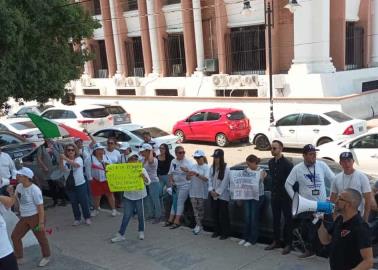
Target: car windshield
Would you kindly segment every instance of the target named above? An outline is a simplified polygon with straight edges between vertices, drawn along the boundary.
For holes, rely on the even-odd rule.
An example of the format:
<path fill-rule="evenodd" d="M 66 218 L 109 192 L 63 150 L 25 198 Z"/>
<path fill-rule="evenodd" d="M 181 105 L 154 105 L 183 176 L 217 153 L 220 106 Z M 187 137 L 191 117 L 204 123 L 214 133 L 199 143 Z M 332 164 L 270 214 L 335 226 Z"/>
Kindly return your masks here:
<path fill-rule="evenodd" d="M 109 115 L 108 111 L 104 108 L 99 108 L 97 109 L 90 109 L 82 111 L 81 110 L 81 115 L 86 118 L 101 118 L 105 117 Z"/>
<path fill-rule="evenodd" d="M 22 122 L 12 123 L 11 126 L 18 130 L 22 130 L 36 128 L 36 127 L 33 122 L 29 121 L 24 121 L 26 122 Z"/>
<path fill-rule="evenodd" d="M 331 111 L 329 112 L 323 113 L 337 122 L 340 122 L 338 123 L 349 121 L 354 119 L 351 117 L 341 112 L 337 111 Z"/>
<path fill-rule="evenodd" d="M 170 134 L 158 128 L 154 127 L 150 127 L 148 128 L 137 129 L 130 132 L 134 133 L 133 134 L 142 139 L 143 139 L 143 133 L 148 132 L 150 133 L 152 138 L 154 138 L 166 136 Z"/>
<path fill-rule="evenodd" d="M 110 106 L 108 107 L 107 108 L 108 112 L 113 115 L 116 114 L 122 114 L 127 112 L 120 106 Z"/>
<path fill-rule="evenodd" d="M 245 119 L 245 115 L 244 115 L 243 111 L 237 111 L 227 114 L 227 118 L 230 120 L 240 120 Z"/>

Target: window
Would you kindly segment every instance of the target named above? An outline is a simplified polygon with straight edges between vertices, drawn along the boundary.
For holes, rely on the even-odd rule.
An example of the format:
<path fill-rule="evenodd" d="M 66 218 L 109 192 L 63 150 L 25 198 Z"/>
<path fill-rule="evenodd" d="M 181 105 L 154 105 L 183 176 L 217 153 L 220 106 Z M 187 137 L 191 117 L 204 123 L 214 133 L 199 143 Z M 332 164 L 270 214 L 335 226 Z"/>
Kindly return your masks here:
<path fill-rule="evenodd" d="M 108 111 L 104 108 L 100 108 L 96 109 L 92 109 L 81 111 L 81 115 L 86 118 L 103 118 L 109 116 L 109 115 Z"/>
<path fill-rule="evenodd" d="M 77 118 L 74 112 L 67 110 L 63 110 L 60 118 L 63 119 L 73 119 Z"/>
<path fill-rule="evenodd" d="M 42 117 L 44 117 L 49 119 L 53 119 L 53 111 L 48 111 L 44 113 L 43 112 Z"/>
<path fill-rule="evenodd" d="M 256 97 L 258 96 L 258 92 L 257 89 L 231 89 L 233 90 L 227 89 L 217 89 L 216 92 L 216 96 L 225 97 Z"/>
<path fill-rule="evenodd" d="M 47 118 L 50 119 L 74 119 L 76 118 L 76 114 L 75 116 L 74 112 L 67 110 L 50 110 L 43 114 L 42 116 Z"/>
<path fill-rule="evenodd" d="M 137 129 L 130 132 L 132 133 L 138 137 L 142 139 L 143 139 L 143 133 L 148 132 L 149 132 L 152 138 L 163 137 L 163 136 L 167 136 L 170 134 L 158 128 L 154 127 L 150 127 L 148 128 Z"/>
<path fill-rule="evenodd" d="M 120 106 L 108 106 L 110 107 L 106 107 L 107 111 L 111 114 L 113 115 L 116 114 L 122 114 L 127 112 Z"/>
<path fill-rule="evenodd" d="M 12 123 L 11 126 L 18 130 L 23 130 L 28 129 L 37 128 L 32 121 L 26 121 L 24 122 Z"/>
<path fill-rule="evenodd" d="M 184 49 L 184 38 L 182 33 L 179 33 L 175 34 L 169 34 L 168 37 L 165 41 L 165 47 L 167 51 L 166 54 L 168 59 L 167 60 L 168 74 L 175 77 L 180 76 L 185 76 L 186 72 L 185 47 Z"/>
<path fill-rule="evenodd" d="M 136 93 L 136 90 L 134 89 L 117 89 L 117 95 L 134 95 L 135 97 Z"/>
<path fill-rule="evenodd" d="M 346 69 L 348 70 L 361 68 L 363 67 L 364 49 L 364 28 L 356 24 L 356 22 L 346 22 L 345 49 L 345 61 Z"/>
<path fill-rule="evenodd" d="M 101 13 L 101 9 L 100 0 L 93 0 L 93 14 L 96 15 L 100 15 Z"/>
<path fill-rule="evenodd" d="M 100 90 L 98 89 L 83 89 L 84 96 L 85 95 L 100 95 Z"/>
<path fill-rule="evenodd" d="M 245 113 L 244 115 L 243 111 L 237 111 L 227 114 L 227 118 L 230 120 L 241 120 L 245 119 Z"/>
<path fill-rule="evenodd" d="M 117 141 L 124 142 L 130 141 L 131 139 L 131 137 L 123 132 L 121 131 L 114 131 L 114 137 L 115 137 Z"/>
<path fill-rule="evenodd" d="M 138 4 L 137 0 L 125 0 L 121 1 L 122 8 L 124 12 L 135 10 L 138 10 Z"/>
<path fill-rule="evenodd" d="M 209 112 L 208 111 L 206 120 L 209 121 L 215 121 L 220 119 L 220 114 L 218 113 Z"/>
<path fill-rule="evenodd" d="M 362 92 L 365 92 L 378 89 L 378 80 L 373 80 L 375 81 L 371 81 L 363 82 L 362 85 Z"/>
<path fill-rule="evenodd" d="M 178 96 L 178 92 L 177 89 L 155 89 L 156 96 Z"/>
<path fill-rule="evenodd" d="M 104 131 L 100 131 L 96 133 L 94 133 L 94 136 L 99 137 L 105 138 L 114 137 L 113 131 L 111 130 L 102 130 Z"/>
<path fill-rule="evenodd" d="M 165 5 L 177 4 L 181 3 L 181 0 L 165 0 Z"/>
<path fill-rule="evenodd" d="M 348 121 L 353 120 L 353 118 L 341 112 L 337 111 L 332 111 L 324 113 L 327 116 L 331 118 L 337 122 L 339 122 L 339 123 Z"/>
<path fill-rule="evenodd" d="M 319 115 L 320 121 L 320 125 L 328 125 L 331 123 L 329 121 L 324 118 L 320 116 Z"/>
<path fill-rule="evenodd" d="M 287 116 L 283 118 L 282 118 L 278 121 L 277 122 L 276 126 L 292 126 L 297 125 L 299 117 L 299 114 L 292 114 Z"/>
<path fill-rule="evenodd" d="M 144 77 L 144 64 L 143 53 L 142 42 L 141 37 L 132 37 L 126 41 L 126 50 L 127 58 L 128 76 L 140 77 Z"/>
<path fill-rule="evenodd" d="M 351 148 L 355 148 L 368 149 L 374 148 L 377 149 L 378 147 L 378 134 L 369 134 L 351 143 Z"/>
<path fill-rule="evenodd" d="M 303 114 L 301 122 L 301 125 L 319 125 L 319 119 L 318 115 L 308 114 Z"/>
<path fill-rule="evenodd" d="M 1 124 L 0 125 L 0 130 L 4 131 L 8 131 L 8 128 L 5 126 Z"/>
<path fill-rule="evenodd" d="M 18 138 L 14 136 L 7 134 L 0 134 L 0 147 L 11 144 L 15 144 L 22 143 L 22 142 L 23 141 Z"/>
<path fill-rule="evenodd" d="M 204 121 L 206 113 L 204 112 L 201 112 L 197 113 L 189 117 L 189 122 L 195 122 Z"/>

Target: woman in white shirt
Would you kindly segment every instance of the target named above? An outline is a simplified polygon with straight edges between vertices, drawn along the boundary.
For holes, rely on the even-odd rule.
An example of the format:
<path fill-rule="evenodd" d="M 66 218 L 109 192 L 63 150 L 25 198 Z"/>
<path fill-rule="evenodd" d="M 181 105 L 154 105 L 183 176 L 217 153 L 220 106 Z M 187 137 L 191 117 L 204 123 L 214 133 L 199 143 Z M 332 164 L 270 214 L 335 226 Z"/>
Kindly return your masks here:
<path fill-rule="evenodd" d="M 84 165 L 83 159 L 79 156 L 79 151 L 75 144 L 71 143 L 66 145 L 64 149 L 64 154 L 61 154 L 60 165 L 61 169 L 64 173 L 66 181 L 66 192 L 70 200 L 74 216 L 74 221 L 73 226 L 77 226 L 81 224 L 81 214 L 79 206 L 80 205 L 82 212 L 84 218 L 85 224 L 90 225 L 91 223 L 90 217 L 89 202 L 86 183 L 83 169 Z M 67 186 L 67 180 L 72 177 L 74 181 L 72 186 Z"/>
<path fill-rule="evenodd" d="M 144 231 L 145 227 L 144 222 L 144 216 L 143 201 L 147 194 L 145 186 L 150 184 L 151 181 L 147 172 L 143 167 L 141 175 L 144 182 L 144 186 L 143 190 L 133 191 L 125 191 L 123 196 L 124 196 L 123 200 L 124 204 L 124 214 L 120 228 L 118 232 L 111 240 L 112 243 L 120 242 L 126 240 L 124 235 L 126 231 L 129 222 L 135 210 L 138 216 L 138 225 L 139 239 L 142 240 L 144 239 Z M 135 153 L 130 154 L 128 159 L 128 163 L 134 163 L 138 162 L 139 155 Z"/>

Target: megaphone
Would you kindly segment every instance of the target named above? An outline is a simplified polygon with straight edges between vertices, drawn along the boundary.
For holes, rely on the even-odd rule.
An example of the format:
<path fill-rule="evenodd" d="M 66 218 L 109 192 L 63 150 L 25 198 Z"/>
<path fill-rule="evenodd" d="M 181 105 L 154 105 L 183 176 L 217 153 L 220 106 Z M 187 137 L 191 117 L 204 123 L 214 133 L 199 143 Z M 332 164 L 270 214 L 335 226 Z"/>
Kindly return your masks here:
<path fill-rule="evenodd" d="M 309 200 L 301 196 L 297 193 L 295 193 L 293 198 L 292 207 L 292 212 L 293 216 L 297 215 L 303 212 L 319 212 L 329 214 L 333 213 L 334 208 L 334 204 L 330 202 L 318 201 Z"/>

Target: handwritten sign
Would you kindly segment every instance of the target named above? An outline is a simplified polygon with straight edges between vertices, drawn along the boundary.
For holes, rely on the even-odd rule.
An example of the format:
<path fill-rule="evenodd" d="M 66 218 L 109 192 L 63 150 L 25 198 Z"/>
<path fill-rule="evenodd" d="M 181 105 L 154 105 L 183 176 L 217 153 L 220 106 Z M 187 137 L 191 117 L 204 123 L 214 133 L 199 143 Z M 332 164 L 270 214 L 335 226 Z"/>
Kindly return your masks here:
<path fill-rule="evenodd" d="M 142 163 L 139 162 L 135 163 L 111 164 L 106 167 L 106 174 L 110 192 L 131 191 L 136 191 L 144 189 L 144 184 L 143 179 L 141 176 L 142 168 Z"/>
<path fill-rule="evenodd" d="M 255 172 L 244 170 L 240 171 L 234 171 L 230 179 L 230 184 L 231 198 L 234 200 L 251 200 L 249 199 L 259 200 L 259 190 L 260 172 Z"/>

